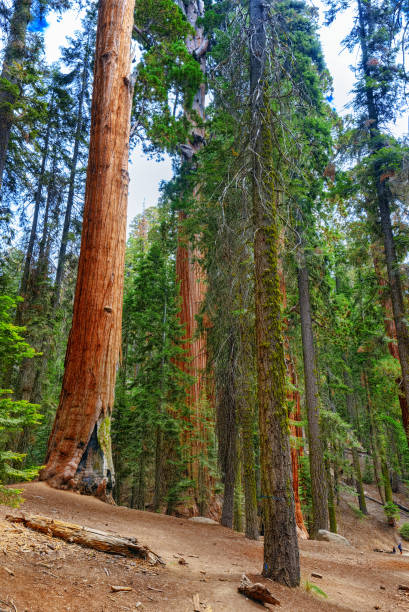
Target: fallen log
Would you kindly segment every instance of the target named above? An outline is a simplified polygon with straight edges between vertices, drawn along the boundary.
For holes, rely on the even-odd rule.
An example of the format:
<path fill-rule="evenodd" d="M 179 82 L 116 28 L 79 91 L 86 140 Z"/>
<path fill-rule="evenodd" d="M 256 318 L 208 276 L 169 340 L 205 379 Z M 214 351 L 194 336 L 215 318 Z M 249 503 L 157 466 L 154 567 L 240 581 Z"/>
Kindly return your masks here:
<path fill-rule="evenodd" d="M 28 528 L 62 539 L 70 543 L 75 543 L 85 547 L 93 549 L 110 554 L 116 554 L 128 557 L 137 557 L 148 561 L 152 564 L 164 563 L 161 558 L 150 550 L 147 546 L 139 544 L 136 538 L 128 538 L 110 534 L 102 531 L 41 516 L 35 516 L 27 517 L 21 516 L 7 515 L 6 520 L 15 523 L 21 524 Z"/>
<path fill-rule="evenodd" d="M 379 500 L 371 496 L 365 491 L 364 492 L 364 496 L 371 501 L 376 503 L 379 505 L 383 506 L 384 504 Z M 409 508 L 406 507 L 394 500 L 393 503 L 401 510 L 405 513 L 409 514 Z"/>
<path fill-rule="evenodd" d="M 263 603 L 267 603 L 275 605 L 280 605 L 280 601 L 272 595 L 271 591 L 261 583 L 252 583 L 245 574 L 243 574 L 241 582 L 238 588 L 238 592 L 244 595 L 250 599 Z"/>

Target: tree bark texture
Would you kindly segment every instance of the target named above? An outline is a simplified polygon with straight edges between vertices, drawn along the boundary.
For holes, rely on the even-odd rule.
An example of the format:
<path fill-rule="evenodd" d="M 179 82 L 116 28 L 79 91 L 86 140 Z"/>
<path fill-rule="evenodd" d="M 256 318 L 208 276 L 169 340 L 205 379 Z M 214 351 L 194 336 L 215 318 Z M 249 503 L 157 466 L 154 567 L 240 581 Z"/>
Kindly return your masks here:
<path fill-rule="evenodd" d="M 236 444 L 237 446 L 237 410 L 236 406 L 237 396 L 235 385 L 235 378 L 231 362 L 236 360 L 235 353 L 237 349 L 233 334 L 231 333 L 229 338 L 230 342 L 227 357 L 226 369 L 223 374 L 219 376 L 215 383 L 216 423 L 218 442 L 218 452 L 221 471 L 223 476 L 224 490 L 221 524 L 229 528 L 233 528 L 234 507 L 234 497 L 236 477 L 237 459 Z"/>
<path fill-rule="evenodd" d="M 148 546 L 138 543 L 136 538 L 123 537 L 80 525 L 65 522 L 42 516 L 36 515 L 27 518 L 18 516 L 8 515 L 5 518 L 12 523 L 21 524 L 30 529 L 73 543 L 89 548 L 110 554 L 115 554 L 126 557 L 135 557 L 147 560 L 153 565 L 160 564 L 164 564 L 161 558 L 150 550 Z"/>
<path fill-rule="evenodd" d="M 253 339 L 248 324 L 247 318 L 244 314 L 240 318 L 240 344 L 241 348 L 239 356 L 239 382 L 240 386 L 238 411 L 241 430 L 243 473 L 243 482 L 245 502 L 245 534 L 247 538 L 257 540 L 259 536 L 257 505 L 257 491 L 254 440 L 255 396 L 252 387 L 254 381 L 250 373 L 254 371 L 253 349 L 250 344 Z"/>
<path fill-rule="evenodd" d="M 367 401 L 366 405 L 369 424 L 370 438 L 374 471 L 374 475 L 381 501 L 384 505 L 385 503 L 384 491 L 382 487 L 381 477 L 379 471 L 379 439 L 376 425 L 374 417 L 374 412 L 369 389 L 368 378 L 366 372 L 362 370 L 361 379 L 366 392 Z"/>
<path fill-rule="evenodd" d="M 16 78 L 13 74 L 13 69 L 16 64 L 21 64 L 25 55 L 25 45 L 27 28 L 30 18 L 31 0 L 15 0 L 10 26 L 10 30 L 8 39 L 5 50 L 1 77 L 10 83 L 12 87 L 0 87 L 0 190 L 2 185 L 10 136 L 13 120 L 13 107 L 17 100 L 19 95 L 19 88 Z"/>
<path fill-rule="evenodd" d="M 365 498 L 358 452 L 357 447 L 352 447 L 351 451 L 352 453 L 353 464 L 355 475 L 355 482 L 359 505 L 361 512 L 366 515 L 368 514 Z M 344 380 L 345 384 L 348 388 L 346 395 L 347 412 L 349 417 L 350 423 L 354 425 L 356 411 L 355 400 L 351 386 L 351 380 L 348 372 L 344 370 Z M 346 355 L 344 359 L 346 360 Z"/>
<path fill-rule="evenodd" d="M 134 0 L 101 0 L 99 7 L 91 120 L 91 133 L 81 248 L 74 305 L 73 320 L 68 342 L 60 401 L 48 447 L 47 464 L 39 477 L 57 488 L 71 489 L 109 499 L 114 482 L 110 432 L 110 422 L 121 341 L 122 304 L 128 185 L 128 154 L 132 92 L 130 81 L 130 47 L 133 22 Z"/>
<path fill-rule="evenodd" d="M 291 435 L 294 442 L 291 446 L 291 457 L 293 480 L 293 485 L 296 523 L 301 532 L 308 538 L 308 531 L 305 525 L 303 517 L 299 492 L 299 474 L 298 465 L 299 457 L 303 455 L 302 440 L 302 428 L 293 422 L 301 421 L 301 400 L 298 385 L 297 374 L 293 358 L 291 354 L 291 349 L 288 334 L 288 320 L 284 320 L 285 331 L 284 334 L 284 346 L 286 369 L 292 385 L 292 389 L 287 389 L 287 398 L 290 404 L 293 408 L 290 414 L 291 423 L 290 428 Z M 280 280 L 280 286 L 283 302 L 283 310 L 287 305 L 287 299 L 284 272 L 281 260 L 279 272 Z"/>
<path fill-rule="evenodd" d="M 331 466 L 330 462 L 327 457 L 325 460 L 325 469 L 327 482 L 328 500 L 328 507 L 329 519 L 330 531 L 333 533 L 337 533 L 337 525 L 336 514 L 335 501 L 333 481 L 331 473 Z M 335 468 L 335 474 L 337 471 Z"/>
<path fill-rule="evenodd" d="M 286 405 L 284 352 L 282 334 L 281 305 L 282 301 L 278 269 L 279 226 L 272 160 L 273 155 L 267 82 L 265 72 L 267 46 L 266 35 L 268 5 L 261 0 L 250 0 L 250 83 L 251 105 L 251 145 L 253 161 L 252 178 L 252 192 L 254 227 L 255 292 L 258 395 L 261 463 L 261 493 L 263 501 L 264 536 L 264 554 L 263 575 L 288 586 L 298 586 L 300 581 L 299 555 L 296 528 L 290 449 L 288 417 Z"/>
<path fill-rule="evenodd" d="M 389 338 L 388 345 L 388 349 L 391 356 L 399 361 L 401 357 L 397 340 L 397 333 L 391 296 L 391 292 L 387 291 L 388 284 L 382 272 L 382 269 L 378 254 L 377 254 L 375 245 L 372 245 L 372 254 L 375 272 L 379 286 L 379 293 L 381 302 L 384 312 L 384 319 L 385 335 Z M 409 411 L 407 397 L 401 376 L 396 381 L 398 388 L 398 395 L 402 418 L 402 422 L 406 435 L 408 446 L 409 444 Z M 401 364 L 402 372 L 405 368 Z"/>
<path fill-rule="evenodd" d="M 387 179 L 383 176 L 384 170 L 380 161 L 374 163 L 374 180 L 376 187 L 376 195 L 383 241 L 389 288 L 396 334 L 398 351 L 402 374 L 400 386 L 400 390 L 406 401 L 406 411 L 409 403 L 409 330 L 403 296 L 401 277 L 392 228 L 390 207 L 391 197 Z M 366 88 L 366 103 L 370 133 L 369 146 L 374 154 L 386 144 L 379 131 L 380 118 L 375 102 L 372 68 L 369 61 L 370 51 L 368 47 L 368 41 L 374 34 L 370 12 L 373 10 L 370 3 L 357 0 L 361 51 L 361 67 L 368 84 Z M 403 418 L 406 435 L 409 443 L 408 415 L 407 411 Z"/>
<path fill-rule="evenodd" d="M 316 357 L 312 321 L 309 284 L 309 274 L 305 258 L 303 245 L 301 243 L 298 250 L 298 284 L 303 354 L 305 389 L 305 398 L 308 426 L 308 435 L 313 517 L 311 533 L 311 537 L 315 539 L 320 529 L 328 530 L 328 523 L 329 519 L 328 512 L 326 479 L 323 458 L 323 443 L 321 438 L 320 417 L 320 405 L 317 375 Z"/>
<path fill-rule="evenodd" d="M 198 505 L 202 504 L 200 489 L 204 487 L 208 492 L 212 487 L 209 471 L 202 461 L 206 457 L 207 437 L 206 415 L 202 413 L 207 400 L 207 393 L 204 375 L 207 363 L 206 336 L 197 333 L 197 320 L 205 295 L 206 276 L 200 263 L 201 256 L 198 250 L 193 248 L 183 234 L 183 222 L 185 215 L 181 211 L 179 215 L 180 223 L 176 261 L 176 272 L 180 285 L 181 307 L 179 315 L 180 322 L 184 328 L 186 342 L 184 346 L 187 358 L 180 366 L 182 370 L 188 373 L 194 378 L 194 382 L 188 390 L 187 401 L 190 410 L 191 430 L 185 432 L 183 442 L 187 449 L 186 454 L 188 461 L 188 477 L 196 482 L 192 512 L 198 514 Z M 206 53 L 208 41 L 204 34 L 204 30 L 199 20 L 204 16 L 204 0 L 174 0 L 195 30 L 195 34 L 186 40 L 187 50 L 198 60 L 204 76 L 206 71 Z M 191 125 L 190 141 L 182 146 L 182 153 L 185 163 L 190 164 L 194 155 L 201 149 L 204 143 L 204 129 L 197 125 L 193 115 L 187 111 L 186 115 Z M 205 79 L 194 97 L 192 109 L 201 119 L 205 120 Z M 195 189 L 194 197 L 199 197 L 199 187 Z"/>

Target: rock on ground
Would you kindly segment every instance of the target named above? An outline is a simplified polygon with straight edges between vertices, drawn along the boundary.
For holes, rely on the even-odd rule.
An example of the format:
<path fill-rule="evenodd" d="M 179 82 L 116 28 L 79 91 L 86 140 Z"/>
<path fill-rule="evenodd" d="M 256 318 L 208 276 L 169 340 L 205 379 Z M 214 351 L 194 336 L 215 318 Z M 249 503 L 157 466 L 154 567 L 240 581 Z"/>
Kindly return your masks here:
<path fill-rule="evenodd" d="M 190 521 L 203 524 L 215 525 L 219 525 L 220 524 L 216 521 L 212 519 L 205 517 L 199 516 L 195 516 L 197 517 L 192 517 L 188 519 Z"/>
<path fill-rule="evenodd" d="M 330 542 L 342 544 L 349 546 L 351 546 L 351 543 L 344 537 L 338 534 L 325 530 L 322 529 L 318 531 L 318 535 L 317 539 L 321 541 L 325 541 Z"/>

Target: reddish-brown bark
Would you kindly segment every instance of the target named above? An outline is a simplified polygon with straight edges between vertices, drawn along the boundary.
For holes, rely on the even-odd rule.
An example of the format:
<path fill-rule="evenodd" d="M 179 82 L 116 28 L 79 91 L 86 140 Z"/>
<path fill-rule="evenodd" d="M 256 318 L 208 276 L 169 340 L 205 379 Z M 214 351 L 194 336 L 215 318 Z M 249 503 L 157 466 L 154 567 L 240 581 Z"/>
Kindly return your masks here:
<path fill-rule="evenodd" d="M 110 495 L 114 479 L 110 441 L 110 417 L 113 406 L 115 381 L 120 351 L 128 181 L 128 151 L 132 89 L 130 82 L 130 49 L 133 20 L 134 0 L 100 0 L 99 8 L 91 122 L 91 133 L 82 237 L 72 325 L 68 343 L 60 401 L 48 447 L 47 464 L 40 477 L 56 488 L 73 489 L 107 499 Z"/>
<path fill-rule="evenodd" d="M 179 214 L 180 221 L 176 265 L 176 272 L 180 285 L 181 307 L 179 315 L 180 322 L 184 328 L 186 342 L 184 346 L 187 358 L 185 362 L 180 363 L 180 367 L 196 379 L 187 392 L 187 402 L 190 409 L 190 428 L 185 430 L 184 441 L 186 448 L 186 455 L 189 460 L 187 476 L 196 482 L 195 498 L 200 507 L 191 507 L 191 514 L 204 510 L 200 491 L 210 491 L 212 487 L 209 471 L 203 463 L 207 449 L 207 418 L 203 410 L 209 400 L 204 375 L 207 363 L 206 337 L 197 333 L 198 326 L 197 319 L 204 299 L 206 276 L 200 264 L 201 257 L 199 251 L 193 248 L 183 233 L 184 212 Z M 204 75 L 206 68 L 206 60 L 205 56 L 208 44 L 203 28 L 197 21 L 204 15 L 204 0 L 175 1 L 195 30 L 195 35 L 187 39 L 186 44 L 188 51 L 197 59 Z M 191 131 L 189 142 L 183 145 L 182 152 L 185 162 L 190 163 L 193 157 L 201 148 L 204 142 L 204 128 L 197 124 L 193 114 L 186 112 L 191 124 Z M 201 120 L 205 120 L 205 85 L 204 80 L 194 98 L 192 109 Z M 195 189 L 194 197 L 199 197 L 199 188 Z"/>
<path fill-rule="evenodd" d="M 299 491 L 299 482 L 298 463 L 299 457 L 303 455 L 302 438 L 302 430 L 301 426 L 297 426 L 294 421 L 301 422 L 301 408 L 300 395 L 297 389 L 298 383 L 294 361 L 291 355 L 289 339 L 287 333 L 284 334 L 284 348 L 287 373 L 291 381 L 293 389 L 287 389 L 287 398 L 293 407 L 289 417 L 293 422 L 290 427 L 290 431 L 294 441 L 297 440 L 297 444 L 292 444 L 291 449 L 291 456 L 293 480 L 293 485 L 296 523 L 298 527 L 308 539 L 308 532 L 304 522 Z M 280 288 L 284 310 L 287 305 L 287 299 L 284 272 L 280 264 L 279 274 L 280 276 Z M 284 331 L 288 331 L 288 320 L 284 319 Z"/>
<path fill-rule="evenodd" d="M 388 285 L 386 278 L 382 272 L 382 268 L 376 248 L 376 245 L 373 244 L 371 249 L 375 273 L 379 284 L 379 293 L 384 312 L 384 324 L 386 336 L 389 338 L 388 345 L 388 349 L 391 356 L 400 362 L 399 351 L 397 341 L 397 336 L 395 323 L 393 315 L 393 310 L 391 297 L 385 289 Z M 400 376 L 396 381 L 398 388 L 398 396 L 401 410 L 402 422 L 409 445 L 409 413 L 408 404 L 402 388 L 402 380 Z"/>
<path fill-rule="evenodd" d="M 183 241 L 182 230 L 179 230 L 179 242 L 177 250 L 176 267 L 177 277 L 180 284 L 180 291 L 181 303 L 179 315 L 179 319 L 185 330 L 184 337 L 186 341 L 183 346 L 186 352 L 187 359 L 179 364 L 182 369 L 194 377 L 194 382 L 189 388 L 187 394 L 187 401 L 190 408 L 190 423 L 193 427 L 185 432 L 185 441 L 188 446 L 191 460 L 189 468 L 189 477 L 198 482 L 199 476 L 199 457 L 201 452 L 205 452 L 204 443 L 204 415 L 202 415 L 201 407 L 206 398 L 206 388 L 203 375 L 205 371 L 207 362 L 206 341 L 204 335 L 197 333 L 197 319 L 205 294 L 205 276 L 198 260 L 199 254 Z M 183 214 L 180 212 L 180 219 L 183 220 Z"/>

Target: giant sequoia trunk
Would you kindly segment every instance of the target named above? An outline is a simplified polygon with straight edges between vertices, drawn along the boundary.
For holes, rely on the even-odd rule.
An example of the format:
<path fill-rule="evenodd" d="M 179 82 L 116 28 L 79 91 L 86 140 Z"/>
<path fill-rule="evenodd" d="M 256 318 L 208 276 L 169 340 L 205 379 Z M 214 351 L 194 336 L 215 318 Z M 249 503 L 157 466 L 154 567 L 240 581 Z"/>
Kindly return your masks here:
<path fill-rule="evenodd" d="M 308 426 L 308 440 L 312 498 L 313 521 L 312 522 L 311 537 L 316 538 L 320 529 L 328 529 L 329 518 L 328 513 L 327 492 L 325 468 L 323 460 L 323 446 L 319 419 L 320 405 L 316 366 L 316 359 L 311 310 L 309 283 L 309 274 L 305 258 L 304 250 L 302 243 L 298 250 L 298 284 L 303 354 L 305 389 L 305 398 Z"/>
<path fill-rule="evenodd" d="M 130 49 L 133 20 L 134 0 L 101 0 L 99 6 L 91 122 L 91 133 L 82 237 L 72 325 L 68 343 L 60 401 L 48 447 L 47 464 L 39 477 L 57 488 L 73 489 L 106 499 L 110 497 L 114 479 L 111 451 L 110 422 L 114 398 L 114 389 L 120 349 L 128 182 L 128 151 L 132 89 L 130 78 Z"/>
<path fill-rule="evenodd" d="M 393 308 L 390 294 L 385 292 L 387 282 L 383 276 L 379 259 L 376 252 L 375 245 L 372 245 L 372 253 L 375 271 L 380 288 L 379 293 L 384 312 L 384 319 L 385 335 L 389 338 L 388 345 L 388 349 L 391 356 L 400 362 L 400 356 L 397 341 L 397 335 L 395 322 L 393 316 Z M 401 408 L 402 422 L 406 435 L 408 446 L 409 444 L 409 411 L 407 398 L 403 386 L 401 376 L 396 381 L 398 388 L 399 403 Z"/>
<path fill-rule="evenodd" d="M 183 226 L 184 214 L 180 213 L 180 224 L 176 262 L 176 272 L 180 285 L 181 305 L 179 320 L 185 330 L 185 348 L 187 359 L 179 366 L 196 380 L 188 390 L 187 400 L 190 411 L 191 430 L 185 432 L 184 444 L 186 445 L 188 462 L 188 476 L 196 482 L 195 500 L 191 509 L 192 513 L 203 512 L 206 505 L 203 498 L 203 491 L 211 489 L 210 476 L 205 463 L 207 434 L 203 409 L 206 403 L 206 386 L 204 377 L 207 361 L 206 336 L 197 333 L 197 320 L 205 294 L 205 275 L 200 263 L 200 254 L 183 235 Z M 195 35 L 187 39 L 186 44 L 188 51 L 197 59 L 204 75 L 206 68 L 206 53 L 208 42 L 204 34 L 204 30 L 199 20 L 204 16 L 204 0 L 175 0 L 178 5 L 195 31 Z M 191 125 L 190 141 L 182 146 L 182 154 L 186 164 L 190 164 L 194 156 L 204 145 L 204 129 L 197 125 L 193 114 L 186 113 Z M 193 100 L 193 111 L 204 121 L 205 115 L 205 85 L 204 79 Z M 193 196 L 199 197 L 198 187 Z"/>
<path fill-rule="evenodd" d="M 274 189 L 272 159 L 273 155 L 267 81 L 265 76 L 267 47 L 266 36 L 268 5 L 262 0 L 250 0 L 250 80 L 251 102 L 251 148 L 253 153 L 252 190 L 254 227 L 255 292 L 257 365 L 261 468 L 261 491 L 263 502 L 264 534 L 264 552 L 263 575 L 289 586 L 298 586 L 300 579 L 299 556 L 294 507 L 288 421 L 285 387 L 285 366 L 282 333 L 280 284 L 278 270 L 279 224 L 277 210 L 276 193 Z"/>
<path fill-rule="evenodd" d="M 299 457 L 303 455 L 302 438 L 301 415 L 301 401 L 300 394 L 298 390 L 298 382 L 295 364 L 291 353 L 291 349 L 288 334 L 288 320 L 283 321 L 285 326 L 284 335 L 284 349 L 287 374 L 291 382 L 292 388 L 287 390 L 287 398 L 289 402 L 293 407 L 290 416 L 292 422 L 290 428 L 293 443 L 291 446 L 291 457 L 293 480 L 293 487 L 294 495 L 296 524 L 307 539 L 308 537 L 308 531 L 305 525 L 302 512 L 299 490 L 299 471 L 298 467 Z M 287 308 L 287 297 L 284 273 L 282 261 L 280 261 L 279 275 L 280 277 L 280 287 L 283 303 L 283 309 Z M 282 235 L 281 248 L 285 242 Z"/>
<path fill-rule="evenodd" d="M 0 189 L 2 184 L 9 142 L 13 119 L 13 107 L 19 96 L 19 87 L 13 69 L 23 61 L 25 54 L 25 44 L 27 28 L 30 17 L 31 0 L 15 0 L 9 35 L 5 50 L 1 78 L 6 80 L 2 83 L 10 83 L 11 85 L 0 87 Z"/>

